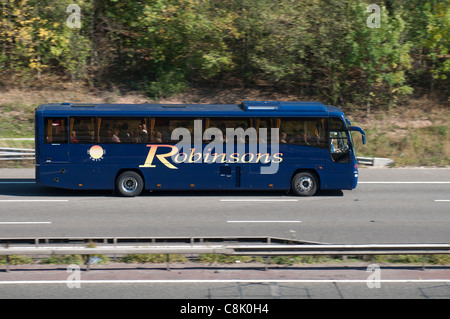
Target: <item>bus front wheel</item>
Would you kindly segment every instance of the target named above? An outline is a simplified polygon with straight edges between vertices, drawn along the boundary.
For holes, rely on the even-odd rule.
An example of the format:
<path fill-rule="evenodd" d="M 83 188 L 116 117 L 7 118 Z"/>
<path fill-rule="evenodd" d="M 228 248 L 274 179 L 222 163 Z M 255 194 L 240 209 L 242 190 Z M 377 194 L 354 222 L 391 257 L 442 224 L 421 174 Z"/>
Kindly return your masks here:
<path fill-rule="evenodd" d="M 292 180 L 292 189 L 295 194 L 299 196 L 311 196 L 315 194 L 318 188 L 318 184 L 317 179 L 314 175 L 314 174 L 307 172 L 300 172 L 296 174 Z"/>
<path fill-rule="evenodd" d="M 126 171 L 119 175 L 116 181 L 116 188 L 119 193 L 123 196 L 131 197 L 138 196 L 142 192 L 144 185 L 143 179 L 138 173 L 131 171 Z"/>

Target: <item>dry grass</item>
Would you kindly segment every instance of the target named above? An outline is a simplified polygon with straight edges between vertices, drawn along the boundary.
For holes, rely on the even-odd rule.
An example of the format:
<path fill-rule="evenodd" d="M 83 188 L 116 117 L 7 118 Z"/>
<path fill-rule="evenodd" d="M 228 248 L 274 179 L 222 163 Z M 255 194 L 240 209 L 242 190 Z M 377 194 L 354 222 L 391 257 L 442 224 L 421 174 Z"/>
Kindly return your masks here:
<path fill-rule="evenodd" d="M 406 105 L 398 107 L 388 112 L 377 112 L 372 117 L 355 119 L 355 124 L 365 128 L 367 135 L 367 145 L 363 146 L 357 142 L 358 155 L 363 156 L 387 157 L 394 160 L 397 166 L 450 166 L 450 110 L 448 104 L 443 104 L 424 98 L 418 99 L 411 99 Z"/>
<path fill-rule="evenodd" d="M 356 147 L 358 156 L 366 156 L 387 157 L 393 159 L 397 166 L 415 165 L 436 166 L 450 166 L 450 108 L 448 104 L 443 104 L 427 98 L 416 98 L 408 101 L 405 105 L 394 108 L 389 111 L 372 112 L 371 116 L 367 118 L 363 109 L 352 107 L 343 107 L 353 124 L 361 127 L 367 132 L 367 143 L 364 147 L 360 141 L 359 133 L 355 135 Z M 102 91 L 90 89 L 65 81 L 62 85 L 42 86 L 31 89 L 12 88 L 0 92 L 0 138 L 9 137 L 34 137 L 34 110 L 38 105 L 46 103 L 74 102 L 79 103 L 232 103 L 239 103 L 245 100 L 307 100 L 306 98 L 274 91 L 269 88 L 262 86 L 258 88 L 244 88 L 240 86 L 228 88 L 199 88 L 158 101 L 152 100 L 138 92 L 122 92 L 117 88 Z M 32 142 L 16 142 L 0 141 L 0 147 L 19 147 L 32 148 Z"/>

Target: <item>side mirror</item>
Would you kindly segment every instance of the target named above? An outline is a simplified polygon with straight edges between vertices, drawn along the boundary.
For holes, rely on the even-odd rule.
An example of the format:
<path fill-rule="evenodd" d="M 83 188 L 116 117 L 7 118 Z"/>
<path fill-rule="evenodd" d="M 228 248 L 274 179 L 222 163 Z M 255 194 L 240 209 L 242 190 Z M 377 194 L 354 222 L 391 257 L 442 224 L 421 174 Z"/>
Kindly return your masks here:
<path fill-rule="evenodd" d="M 364 130 L 359 127 L 354 126 L 350 126 L 349 129 L 351 131 L 357 131 L 361 133 L 362 135 L 362 141 L 364 145 L 366 142 L 365 134 Z"/>

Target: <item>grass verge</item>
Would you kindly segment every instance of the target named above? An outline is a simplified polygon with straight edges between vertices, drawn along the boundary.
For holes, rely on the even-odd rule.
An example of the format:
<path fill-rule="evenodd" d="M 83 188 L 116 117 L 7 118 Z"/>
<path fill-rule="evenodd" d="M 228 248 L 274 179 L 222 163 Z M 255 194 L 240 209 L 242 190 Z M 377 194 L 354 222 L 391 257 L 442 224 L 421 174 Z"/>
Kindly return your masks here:
<path fill-rule="evenodd" d="M 359 133 L 354 133 L 357 156 L 386 157 L 392 159 L 397 167 L 408 166 L 450 166 L 450 114 L 448 104 L 424 98 L 416 98 L 403 105 L 387 111 L 374 112 L 368 118 L 362 110 L 350 107 L 342 107 L 354 125 L 360 126 L 367 132 L 367 145 L 362 145 Z M 79 89 L 66 90 L 30 91 L 12 90 L 2 93 L 0 101 L 0 147 L 34 148 L 34 141 L 1 140 L 3 138 L 29 138 L 34 136 L 34 109 L 40 104 L 52 102 L 109 103 L 152 103 L 156 102 L 136 93 L 122 94 L 116 90 L 109 92 L 91 92 Z M 299 99 L 294 96 L 280 96 L 273 92 L 269 97 L 264 92 L 233 88 L 235 89 L 224 89 L 219 92 L 213 91 L 206 93 L 200 90 L 195 90 L 168 98 L 158 103 L 239 103 L 243 100 L 292 100 Z M 33 163 L 10 163 L 0 162 L 0 167 L 32 167 Z M 223 101 L 225 95 L 229 99 Z"/>
<path fill-rule="evenodd" d="M 109 258 L 103 255 L 96 255 L 96 263 L 101 264 L 127 263 L 132 264 L 157 264 L 170 262 L 173 263 L 183 263 L 192 262 L 200 264 L 251 264 L 256 263 L 272 265 L 282 265 L 286 266 L 319 264 L 336 263 L 354 263 L 367 262 L 389 264 L 420 264 L 424 263 L 428 265 L 450 265 L 450 255 L 392 255 L 342 256 L 337 255 L 329 256 L 325 255 L 315 256 L 273 256 L 266 258 L 262 257 L 244 256 L 233 256 L 218 254 L 206 254 L 189 256 L 172 254 L 133 254 L 121 257 L 113 258 Z M 25 256 L 15 256 L 9 256 L 9 265 L 38 264 L 85 264 L 89 257 L 78 255 L 54 256 L 38 259 Z M 0 256 L 0 265 L 6 265 L 7 261 L 6 256 Z"/>

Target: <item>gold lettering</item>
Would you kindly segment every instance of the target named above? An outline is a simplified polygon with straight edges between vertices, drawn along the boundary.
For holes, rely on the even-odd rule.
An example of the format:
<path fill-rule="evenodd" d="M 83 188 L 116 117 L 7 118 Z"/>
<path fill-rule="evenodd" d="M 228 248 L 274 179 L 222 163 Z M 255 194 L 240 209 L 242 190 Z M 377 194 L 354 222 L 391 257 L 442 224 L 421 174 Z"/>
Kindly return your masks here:
<path fill-rule="evenodd" d="M 258 153 L 257 156 L 257 158 L 256 162 L 269 163 L 270 161 L 269 157 L 269 153 L 265 153 L 265 154 Z M 262 157 L 265 157 L 264 161 L 263 159 L 262 161 Z"/>
<path fill-rule="evenodd" d="M 255 156 L 253 153 L 247 153 L 242 156 L 242 161 L 243 163 L 247 163 L 252 162 Z M 248 160 L 249 161 L 245 161 L 245 157 L 248 155 L 249 155 Z"/>
<path fill-rule="evenodd" d="M 217 162 L 217 158 L 220 156 L 222 156 L 222 160 L 219 162 L 224 163 L 226 162 L 226 154 L 224 153 L 220 154 L 214 153 L 213 156 L 214 156 L 213 161 L 215 163 Z"/>
<path fill-rule="evenodd" d="M 239 153 L 233 153 L 230 155 L 230 159 L 229 163 L 238 163 L 239 161 Z"/>
<path fill-rule="evenodd" d="M 281 153 L 277 153 L 273 155 L 274 160 L 271 161 L 274 163 L 278 163 L 282 162 L 283 159 L 282 158 L 283 154 Z"/>
<path fill-rule="evenodd" d="M 150 144 L 146 146 L 150 148 L 144 164 L 138 167 L 145 167 L 152 168 L 157 166 L 153 162 L 156 157 L 162 164 L 171 169 L 179 169 L 166 159 L 171 156 L 174 163 L 178 164 L 183 162 L 190 163 L 195 163 L 204 160 L 204 163 L 262 163 L 266 164 L 271 162 L 276 164 L 283 161 L 283 153 L 276 153 L 271 157 L 269 153 L 259 153 L 255 154 L 251 153 L 246 153 L 242 156 L 238 153 L 232 153 L 228 160 L 226 157 L 226 153 L 220 153 L 222 154 L 214 153 L 215 154 L 207 153 L 203 154 L 199 152 L 195 152 L 195 148 L 192 148 L 190 154 L 184 153 L 179 153 L 179 149 L 173 145 L 159 145 L 161 144 L 154 145 Z M 170 148 L 169 152 L 161 154 L 156 154 L 158 147 L 163 147 Z"/>
<path fill-rule="evenodd" d="M 193 153 L 195 152 L 195 148 L 192 148 L 191 151 L 188 162 L 190 163 L 194 163 L 198 161 L 201 161 L 202 157 L 202 153 Z M 199 156 L 196 158 L 194 157 Z"/>
<path fill-rule="evenodd" d="M 184 162 L 185 162 L 188 156 L 186 153 L 179 153 L 172 159 L 178 164 Z M 180 156 L 183 156 L 183 159 L 180 160 Z"/>
<path fill-rule="evenodd" d="M 139 167 L 156 167 L 156 165 L 153 165 L 153 160 L 155 156 L 167 167 L 171 169 L 178 169 L 174 165 L 167 161 L 166 157 L 170 157 L 174 155 L 179 151 L 177 147 L 172 145 L 161 145 L 157 144 L 159 145 L 148 145 L 146 146 L 151 148 L 150 149 L 144 165 L 140 165 Z M 160 154 L 156 155 L 156 151 L 158 147 L 167 147 L 172 148 L 170 152 L 164 154 Z"/>

